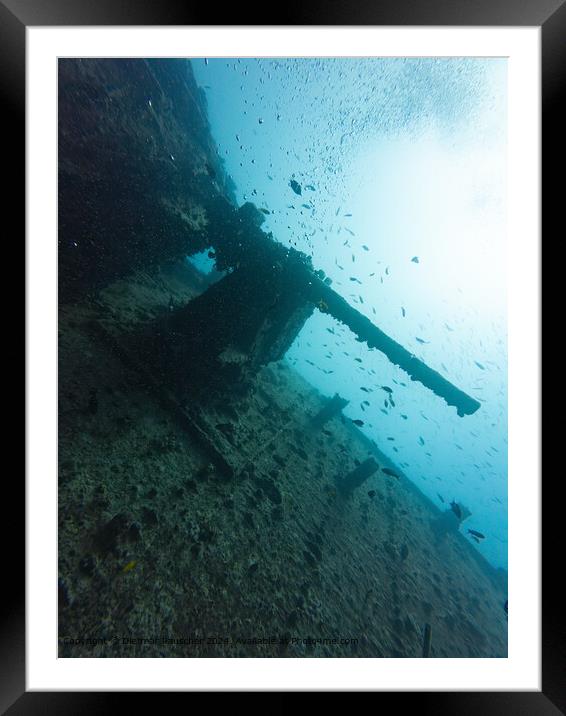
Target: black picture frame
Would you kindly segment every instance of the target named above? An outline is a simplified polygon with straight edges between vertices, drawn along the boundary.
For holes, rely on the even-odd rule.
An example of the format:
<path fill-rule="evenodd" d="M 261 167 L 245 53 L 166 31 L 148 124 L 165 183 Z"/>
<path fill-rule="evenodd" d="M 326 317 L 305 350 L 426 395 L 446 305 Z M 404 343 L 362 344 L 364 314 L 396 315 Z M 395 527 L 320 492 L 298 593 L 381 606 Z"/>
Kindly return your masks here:
<path fill-rule="evenodd" d="M 332 0 L 286 4 L 269 12 L 239 3 L 215 9 L 205 4 L 165 0 L 122 0 L 0 0 L 0 89 L 5 157 L 5 174 L 10 173 L 10 181 L 4 191 L 5 207 L 21 219 L 25 214 L 24 184 L 25 124 L 25 31 L 28 26 L 132 25 L 215 25 L 220 10 L 223 25 L 361 25 L 540 26 L 542 30 L 542 74 L 544 225 L 560 226 L 558 214 L 562 207 L 563 181 L 554 181 L 563 171 L 562 136 L 566 121 L 559 102 L 566 82 L 566 3 L 562 0 L 389 0 L 353 2 Z M 542 690 L 538 692 L 379 692 L 374 695 L 382 708 L 390 698 L 403 699 L 402 704 L 420 713 L 476 715 L 533 714 L 540 716 L 566 713 L 566 631 L 563 602 L 563 588 L 557 582 L 561 575 L 553 562 L 553 545 L 560 544 L 561 508 L 556 482 L 545 485 L 543 505 L 543 543 L 546 549 L 542 582 Z M 141 694 L 127 693 L 128 704 L 120 694 L 72 692 L 25 692 L 25 592 L 24 481 L 14 484 L 13 508 L 4 514 L 5 545 L 9 544 L 13 564 L 3 566 L 5 606 L 2 611 L 0 633 L 0 709 L 14 715 L 36 713 L 47 714 L 106 713 L 116 708 L 136 708 L 132 700 Z M 145 705 L 154 695 L 143 693 Z"/>

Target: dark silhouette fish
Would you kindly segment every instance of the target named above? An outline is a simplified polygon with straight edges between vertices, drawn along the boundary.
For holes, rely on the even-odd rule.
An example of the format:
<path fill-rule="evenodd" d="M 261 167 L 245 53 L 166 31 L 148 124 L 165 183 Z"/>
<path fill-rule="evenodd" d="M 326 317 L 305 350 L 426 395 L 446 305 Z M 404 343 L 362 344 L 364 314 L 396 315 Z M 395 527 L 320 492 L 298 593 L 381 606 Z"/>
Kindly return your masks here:
<path fill-rule="evenodd" d="M 382 468 L 382 470 L 385 474 L 396 478 L 399 479 L 399 475 L 393 470 L 389 468 L 385 467 L 386 468 Z"/>
<path fill-rule="evenodd" d="M 359 427 L 361 427 L 365 424 L 364 423 L 363 421 L 359 419 L 354 419 L 356 420 L 352 420 L 353 423 Z"/>
<path fill-rule="evenodd" d="M 293 179 L 289 180 L 289 185 L 294 192 L 298 195 L 301 195 L 302 193 L 301 185 Z"/>
<path fill-rule="evenodd" d="M 480 540 L 483 539 L 485 539 L 485 535 L 484 535 L 480 532 L 476 531 L 472 529 L 467 529 L 468 533 L 477 538 Z"/>
<path fill-rule="evenodd" d="M 411 260 L 411 262 L 418 264 L 419 262 L 419 258 L 416 256 L 414 256 Z"/>

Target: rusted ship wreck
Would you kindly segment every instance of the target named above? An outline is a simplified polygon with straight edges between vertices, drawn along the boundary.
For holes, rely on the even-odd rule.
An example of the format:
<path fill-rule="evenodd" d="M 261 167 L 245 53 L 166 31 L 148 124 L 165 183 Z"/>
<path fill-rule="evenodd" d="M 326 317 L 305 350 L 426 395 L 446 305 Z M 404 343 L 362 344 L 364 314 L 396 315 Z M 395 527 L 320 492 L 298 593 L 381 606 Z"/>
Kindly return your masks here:
<path fill-rule="evenodd" d="M 165 656 L 506 657 L 505 574 L 492 568 L 461 536 L 453 516 L 442 513 L 352 424 L 341 419 L 342 399 L 323 397 L 286 363 L 284 355 L 313 311 L 327 312 L 441 398 L 461 417 L 476 411 L 480 404 L 416 358 L 349 305 L 305 255 L 282 244 L 262 229 L 263 217 L 253 204 L 236 205 L 233 185 L 217 153 L 208 123 L 205 98 L 185 60 L 61 59 L 59 65 L 59 653 L 66 657 Z M 215 271 L 204 277 L 185 258 L 207 249 L 215 261 Z"/>

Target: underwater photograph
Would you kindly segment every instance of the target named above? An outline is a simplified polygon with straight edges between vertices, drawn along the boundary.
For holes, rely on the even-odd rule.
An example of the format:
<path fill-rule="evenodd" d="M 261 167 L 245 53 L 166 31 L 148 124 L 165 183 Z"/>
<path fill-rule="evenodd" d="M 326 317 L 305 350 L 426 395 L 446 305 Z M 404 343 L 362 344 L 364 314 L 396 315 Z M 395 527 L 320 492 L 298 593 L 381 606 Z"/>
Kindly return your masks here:
<path fill-rule="evenodd" d="M 506 658 L 508 654 L 507 345 L 507 59 L 484 57 L 59 58 L 58 64 L 58 657 L 409 658 Z"/>

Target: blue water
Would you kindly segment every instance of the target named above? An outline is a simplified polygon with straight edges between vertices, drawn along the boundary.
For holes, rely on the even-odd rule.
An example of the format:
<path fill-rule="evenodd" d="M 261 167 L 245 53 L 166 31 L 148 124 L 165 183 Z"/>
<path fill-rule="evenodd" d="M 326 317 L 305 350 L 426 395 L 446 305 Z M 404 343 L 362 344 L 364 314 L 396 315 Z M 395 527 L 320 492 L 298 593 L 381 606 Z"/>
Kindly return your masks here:
<path fill-rule="evenodd" d="M 458 417 L 455 409 L 391 364 L 383 354 L 371 350 L 328 315 L 315 310 L 285 358 L 324 395 L 338 393 L 350 401 L 343 414 L 364 423 L 361 429 L 442 510 L 454 499 L 473 513 L 459 527 L 469 540 L 468 527 L 486 536 L 475 546 L 495 567 L 507 567 L 507 359 L 505 259 L 506 59 L 371 59 L 193 59 L 195 77 L 206 93 L 212 132 L 226 169 L 236 183 L 238 204 L 249 200 L 270 211 L 262 228 L 280 241 L 312 256 L 313 264 L 333 279 L 332 287 L 385 332 L 482 404 L 474 416 Z M 381 386 L 392 388 L 393 406 Z M 292 190 L 291 179 L 301 186 L 300 196 Z"/>

